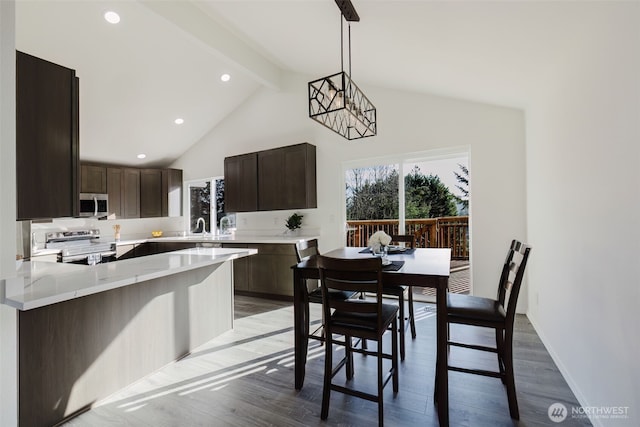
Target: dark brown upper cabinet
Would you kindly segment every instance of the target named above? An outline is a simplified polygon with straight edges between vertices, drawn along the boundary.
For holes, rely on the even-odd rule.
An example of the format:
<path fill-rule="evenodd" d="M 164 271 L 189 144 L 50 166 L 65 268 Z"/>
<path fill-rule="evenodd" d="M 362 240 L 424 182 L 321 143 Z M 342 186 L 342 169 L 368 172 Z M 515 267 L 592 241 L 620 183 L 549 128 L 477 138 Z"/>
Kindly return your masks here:
<path fill-rule="evenodd" d="M 316 146 L 305 143 L 258 152 L 258 207 L 260 211 L 313 208 L 317 207 L 316 182 Z"/>
<path fill-rule="evenodd" d="M 306 143 L 225 158 L 225 211 L 232 212 L 262 211 L 313 208 L 317 207 L 316 176 L 316 146 Z"/>
<path fill-rule="evenodd" d="M 55 64 L 22 52 L 16 52 L 16 156 L 17 220 L 60 218 L 78 215 L 79 192 L 79 81 L 74 70 Z"/>
<path fill-rule="evenodd" d="M 86 164 L 81 164 L 81 178 L 80 193 L 95 193 L 102 194 L 107 193 L 107 169 L 105 166 Z"/>
<path fill-rule="evenodd" d="M 176 169 L 142 169 L 120 166 L 82 163 L 81 168 L 81 192 L 98 193 L 108 193 L 108 212 L 116 218 L 174 217 L 182 215 L 182 170 Z M 104 189 L 100 186 L 104 171 Z"/>
<path fill-rule="evenodd" d="M 108 208 L 110 216 L 114 214 L 116 219 L 140 218 L 140 170 L 135 168 L 116 167 L 106 166 L 107 180 Z"/>
<path fill-rule="evenodd" d="M 225 211 L 230 212 L 249 212 L 258 210 L 258 192 L 257 153 L 250 153 L 246 154 L 224 158 L 225 198 Z"/>
<path fill-rule="evenodd" d="M 124 181 L 124 176 L 123 169 L 118 167 L 105 167 L 107 180 L 108 208 L 109 214 L 115 215 L 116 219 L 120 218 L 124 218 L 123 213 L 123 209 L 124 205 L 123 201 Z"/>
<path fill-rule="evenodd" d="M 140 170 L 133 168 L 122 168 L 123 178 L 121 201 L 122 205 L 122 218 L 140 218 Z"/>
<path fill-rule="evenodd" d="M 183 171 L 179 169 L 162 169 L 161 205 L 163 217 L 177 217 L 182 216 L 182 197 L 183 175 Z"/>
<path fill-rule="evenodd" d="M 177 169 L 142 169 L 140 172 L 140 216 L 144 218 L 147 217 L 155 217 L 182 216 L 182 171 Z"/>
<path fill-rule="evenodd" d="M 162 171 L 159 169 L 142 169 L 140 172 L 140 217 L 158 217 L 162 216 L 162 203 L 161 199 L 162 183 Z"/>

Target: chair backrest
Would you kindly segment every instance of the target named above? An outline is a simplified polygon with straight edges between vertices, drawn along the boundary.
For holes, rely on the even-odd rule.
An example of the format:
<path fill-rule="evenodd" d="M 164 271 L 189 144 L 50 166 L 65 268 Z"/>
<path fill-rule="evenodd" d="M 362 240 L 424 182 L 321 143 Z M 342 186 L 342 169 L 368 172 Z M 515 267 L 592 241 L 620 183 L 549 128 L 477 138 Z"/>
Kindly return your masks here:
<path fill-rule="evenodd" d="M 318 243 L 317 239 L 313 239 L 309 240 L 299 241 L 296 244 L 296 254 L 298 263 L 308 258 L 319 254 L 318 249 Z"/>
<path fill-rule="evenodd" d="M 377 314 L 380 328 L 382 324 L 382 260 L 378 258 L 346 259 L 332 258 L 318 255 L 318 263 L 323 299 L 323 307 L 325 319 L 329 319 L 334 308 L 343 312 Z M 346 291 L 375 294 L 375 301 L 355 298 L 345 300 L 329 297 L 330 290 Z"/>
<path fill-rule="evenodd" d="M 516 240 L 513 240 L 508 251 L 502 271 L 498 289 L 498 294 L 497 299 L 506 311 L 506 321 L 512 323 L 515 317 L 517 302 L 525 270 L 531 247 Z"/>
<path fill-rule="evenodd" d="M 416 240 L 415 235 L 391 235 L 391 242 L 394 243 L 399 243 L 401 242 L 410 244 L 410 248 L 415 248 Z"/>

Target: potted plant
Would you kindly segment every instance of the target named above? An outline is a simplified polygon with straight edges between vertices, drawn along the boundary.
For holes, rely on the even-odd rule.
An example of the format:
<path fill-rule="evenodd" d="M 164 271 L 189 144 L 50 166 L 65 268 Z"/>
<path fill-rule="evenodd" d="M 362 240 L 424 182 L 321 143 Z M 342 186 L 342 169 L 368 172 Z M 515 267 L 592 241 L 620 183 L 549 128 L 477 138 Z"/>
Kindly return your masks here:
<path fill-rule="evenodd" d="M 297 213 L 293 213 L 292 215 L 288 217 L 285 224 L 290 234 L 294 234 L 298 232 L 297 230 L 301 228 L 303 215 L 301 215 Z"/>

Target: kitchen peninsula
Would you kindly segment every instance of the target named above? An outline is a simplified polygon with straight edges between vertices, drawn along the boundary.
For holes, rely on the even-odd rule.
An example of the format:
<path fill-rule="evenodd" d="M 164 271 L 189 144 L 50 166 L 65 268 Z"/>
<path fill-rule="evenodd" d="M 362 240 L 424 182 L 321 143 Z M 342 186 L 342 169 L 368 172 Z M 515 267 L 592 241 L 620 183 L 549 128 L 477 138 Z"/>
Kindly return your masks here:
<path fill-rule="evenodd" d="M 239 260 L 257 253 L 256 249 L 203 248 L 199 247 L 92 266 L 34 261 L 24 263 L 17 268 L 15 276 L 0 280 L 2 303 L 15 308 L 18 319 L 19 402 L 20 425 L 53 425 L 70 416 L 89 407 L 95 402 L 188 353 L 194 348 L 233 327 L 232 260 Z"/>
<path fill-rule="evenodd" d="M 197 234 L 186 236 L 170 236 L 133 240 L 124 239 L 116 243 L 116 250 L 118 259 L 123 259 L 193 247 L 218 247 L 234 249 L 257 249 L 257 255 L 238 260 L 233 264 L 234 286 L 234 291 L 239 294 L 279 299 L 293 300 L 293 290 L 291 285 L 293 278 L 291 267 L 297 263 L 295 245 L 298 241 L 318 238 L 318 235 L 292 236 L 284 234 L 260 235 L 254 233 L 240 234 L 234 233 L 225 235 L 211 234 Z"/>

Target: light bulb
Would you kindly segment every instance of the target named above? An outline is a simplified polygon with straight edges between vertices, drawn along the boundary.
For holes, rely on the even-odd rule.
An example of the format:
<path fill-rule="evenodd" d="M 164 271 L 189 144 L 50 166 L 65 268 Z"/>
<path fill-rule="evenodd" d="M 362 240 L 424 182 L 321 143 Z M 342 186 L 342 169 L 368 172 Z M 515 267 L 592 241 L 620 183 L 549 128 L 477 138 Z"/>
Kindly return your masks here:
<path fill-rule="evenodd" d="M 107 11 L 104 15 L 104 19 L 108 22 L 112 24 L 116 24 L 120 22 L 120 16 L 115 12 L 111 11 Z"/>

